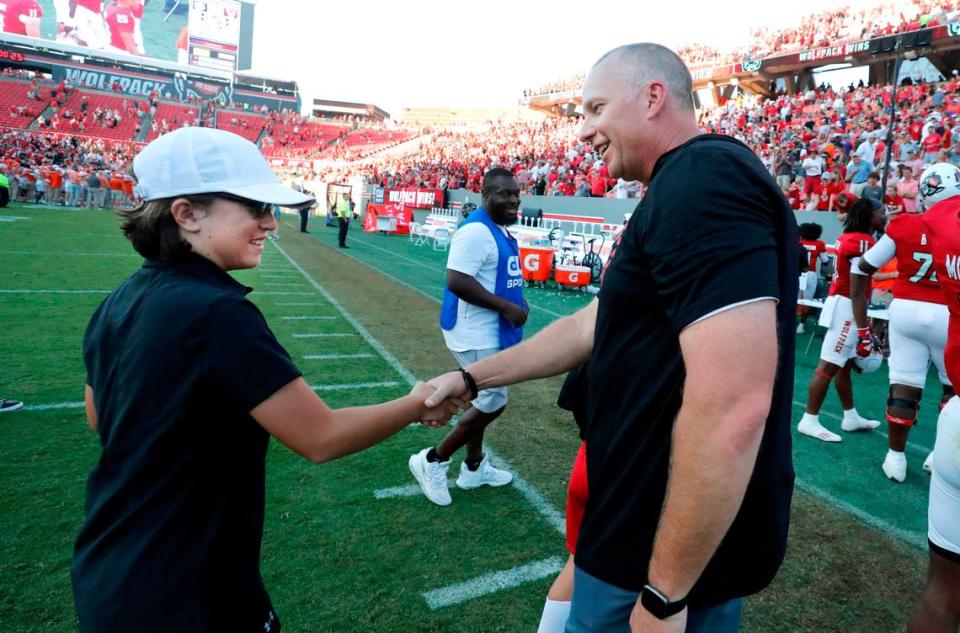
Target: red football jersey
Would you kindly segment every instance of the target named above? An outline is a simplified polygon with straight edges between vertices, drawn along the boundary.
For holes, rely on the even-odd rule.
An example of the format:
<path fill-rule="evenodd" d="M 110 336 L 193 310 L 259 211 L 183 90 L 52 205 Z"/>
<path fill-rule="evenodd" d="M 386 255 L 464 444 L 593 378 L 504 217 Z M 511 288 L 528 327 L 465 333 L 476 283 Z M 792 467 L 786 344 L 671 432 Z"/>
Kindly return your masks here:
<path fill-rule="evenodd" d="M 855 232 L 840 234 L 835 246 L 836 254 L 836 263 L 834 276 L 829 291 L 829 295 L 839 295 L 850 298 L 850 286 L 851 260 L 860 256 L 875 244 L 875 240 L 870 234 Z M 866 290 L 869 299 L 871 289 L 869 283 Z"/>
<path fill-rule="evenodd" d="M 947 345 L 945 351 L 945 363 L 947 372 L 952 384 L 956 385 L 960 384 L 960 197 L 955 196 L 937 203 L 921 216 L 926 227 L 932 245 L 933 265 L 937 273 L 942 291 L 950 314 Z"/>
<path fill-rule="evenodd" d="M 39 4 L 34 0 L 7 0 L 0 4 L 0 11 L 2 11 L 3 21 L 3 31 L 8 33 L 27 36 L 25 24 L 20 20 L 21 16 L 39 18 L 43 16 L 43 11 Z"/>
<path fill-rule="evenodd" d="M 77 5 L 81 6 L 94 13 L 98 14 L 102 13 L 103 4 L 103 0 L 77 0 Z"/>
<path fill-rule="evenodd" d="M 886 233 L 896 244 L 896 256 L 899 274 L 892 287 L 893 296 L 897 298 L 942 304 L 945 302 L 938 281 L 937 274 L 933 267 L 933 259 L 927 231 L 920 214 L 901 213 L 894 216 L 887 224 Z"/>
<path fill-rule="evenodd" d="M 129 34 L 133 34 L 134 30 L 134 15 L 128 8 L 115 4 L 111 4 L 106 10 L 104 18 L 109 30 L 111 46 L 123 50 L 127 50 L 126 46 L 121 35 L 124 33 Z"/>
<path fill-rule="evenodd" d="M 826 244 L 821 240 L 808 240 L 800 239 L 799 242 L 802 247 L 807 251 L 809 259 L 809 271 L 817 271 L 817 264 L 820 254 L 827 252 L 826 251 Z"/>

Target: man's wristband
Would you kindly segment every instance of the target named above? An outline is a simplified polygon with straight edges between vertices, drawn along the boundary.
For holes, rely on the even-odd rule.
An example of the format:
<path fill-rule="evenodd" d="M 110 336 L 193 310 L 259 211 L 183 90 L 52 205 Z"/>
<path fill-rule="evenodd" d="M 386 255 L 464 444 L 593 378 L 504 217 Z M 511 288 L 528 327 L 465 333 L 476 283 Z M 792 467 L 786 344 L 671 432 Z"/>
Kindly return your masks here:
<path fill-rule="evenodd" d="M 478 398 L 478 390 L 476 382 L 473 376 L 466 370 L 461 367 L 457 369 L 462 375 L 465 383 L 470 391 L 471 400 Z"/>

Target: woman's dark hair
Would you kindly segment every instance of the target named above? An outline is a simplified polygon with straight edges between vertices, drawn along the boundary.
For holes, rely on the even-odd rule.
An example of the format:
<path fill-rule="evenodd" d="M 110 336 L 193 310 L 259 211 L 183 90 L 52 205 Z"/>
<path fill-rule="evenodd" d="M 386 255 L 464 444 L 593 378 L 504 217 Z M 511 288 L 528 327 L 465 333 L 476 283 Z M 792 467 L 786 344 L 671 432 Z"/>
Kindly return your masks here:
<path fill-rule="evenodd" d="M 854 232 L 869 233 L 873 233 L 873 215 L 876 210 L 881 208 L 878 202 L 874 201 L 873 199 L 861 197 L 852 204 L 844 220 L 843 229 L 844 233 Z"/>
<path fill-rule="evenodd" d="M 181 238 L 179 228 L 171 212 L 171 207 L 174 201 L 182 198 L 199 207 L 207 207 L 214 202 L 215 196 L 211 194 L 197 194 L 178 196 L 144 202 L 137 207 L 128 209 L 121 208 L 117 212 L 122 219 L 121 231 L 130 241 L 137 252 L 145 258 L 167 261 L 175 261 L 183 258 L 192 251 L 190 245 Z"/>
<path fill-rule="evenodd" d="M 824 228 L 818 223 L 803 223 L 798 228 L 801 239 L 812 241 L 820 239 Z"/>

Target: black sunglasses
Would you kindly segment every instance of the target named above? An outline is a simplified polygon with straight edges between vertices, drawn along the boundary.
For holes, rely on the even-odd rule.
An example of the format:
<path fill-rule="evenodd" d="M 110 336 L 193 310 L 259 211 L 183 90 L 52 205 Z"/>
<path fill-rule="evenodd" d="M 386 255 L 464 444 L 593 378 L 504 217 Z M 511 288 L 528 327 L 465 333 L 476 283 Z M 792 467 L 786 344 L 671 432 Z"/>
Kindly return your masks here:
<path fill-rule="evenodd" d="M 211 195 L 215 196 L 214 197 L 238 203 L 246 207 L 253 217 L 258 219 L 272 213 L 273 207 L 272 203 L 267 203 L 256 201 L 226 193 L 219 192 Z"/>

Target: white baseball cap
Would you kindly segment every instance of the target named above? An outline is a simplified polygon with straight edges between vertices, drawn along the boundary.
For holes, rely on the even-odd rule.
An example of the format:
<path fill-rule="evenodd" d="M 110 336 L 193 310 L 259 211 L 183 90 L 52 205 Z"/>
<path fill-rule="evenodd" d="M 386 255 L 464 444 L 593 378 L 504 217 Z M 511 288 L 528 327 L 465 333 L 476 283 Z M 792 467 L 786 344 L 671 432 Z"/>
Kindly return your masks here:
<path fill-rule="evenodd" d="M 138 182 L 135 191 L 143 201 L 147 201 L 191 194 L 225 193 L 263 203 L 291 207 L 301 206 L 315 201 L 313 196 L 293 190 L 279 183 L 259 149 L 251 142 L 235 134 L 222 130 L 198 127 L 183 127 L 164 135 L 145 146 L 134 159 L 132 166 Z"/>

